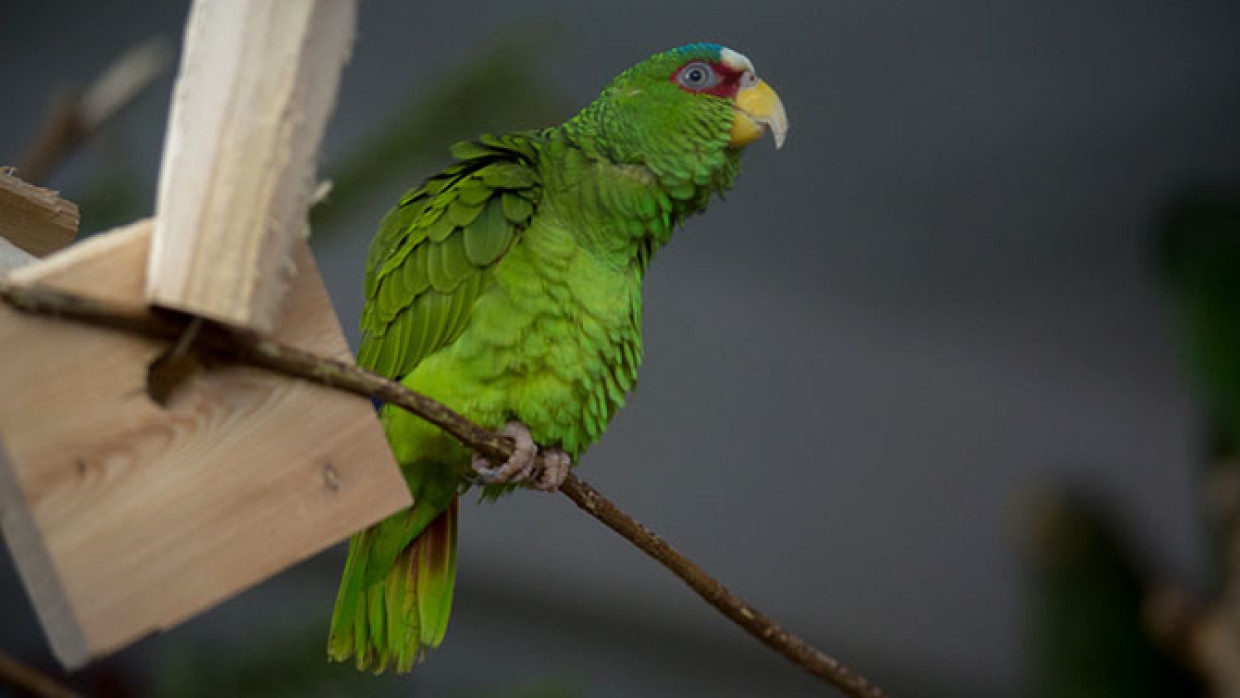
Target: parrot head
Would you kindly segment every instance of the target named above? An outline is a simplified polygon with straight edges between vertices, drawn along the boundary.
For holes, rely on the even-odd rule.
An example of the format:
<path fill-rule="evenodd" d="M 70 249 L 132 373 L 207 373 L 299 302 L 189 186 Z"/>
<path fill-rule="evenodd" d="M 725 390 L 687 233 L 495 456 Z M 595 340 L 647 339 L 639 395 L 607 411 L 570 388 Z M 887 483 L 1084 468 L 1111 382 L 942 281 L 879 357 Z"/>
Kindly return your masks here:
<path fill-rule="evenodd" d="M 757 76 L 752 62 L 741 53 L 715 44 L 692 44 L 657 54 L 620 74 L 585 112 L 593 116 L 605 140 L 621 160 L 639 161 L 657 170 L 699 171 L 690 161 L 713 161 L 729 151 L 738 151 L 771 131 L 777 148 L 782 146 L 789 127 L 784 107 L 775 91 Z"/>
<path fill-rule="evenodd" d="M 683 47 L 655 56 L 647 62 L 656 84 L 667 90 L 668 84 L 676 89 L 669 100 L 674 114 L 678 110 L 687 116 L 706 109 L 725 113 L 730 117 L 728 147 L 743 147 L 759 139 L 768 129 L 772 132 L 777 150 L 783 145 L 788 127 L 786 113 L 781 100 L 772 88 L 757 76 L 753 65 L 747 57 L 733 50 L 713 44 L 697 44 Z"/>

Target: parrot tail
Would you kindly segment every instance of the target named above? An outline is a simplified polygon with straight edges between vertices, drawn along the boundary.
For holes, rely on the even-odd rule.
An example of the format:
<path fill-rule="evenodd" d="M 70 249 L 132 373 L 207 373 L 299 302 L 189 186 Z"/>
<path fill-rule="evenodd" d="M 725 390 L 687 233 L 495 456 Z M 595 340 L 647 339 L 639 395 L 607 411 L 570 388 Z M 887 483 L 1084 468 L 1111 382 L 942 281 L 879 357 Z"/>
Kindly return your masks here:
<path fill-rule="evenodd" d="M 397 672 L 407 672 L 423 660 L 429 650 L 439 646 L 445 636 L 451 608 L 456 570 L 458 500 L 454 496 L 446 509 L 436 512 L 420 502 L 353 536 L 332 619 L 328 647 L 329 659 L 341 662 L 353 659 L 358 669 L 382 673 L 391 662 Z"/>

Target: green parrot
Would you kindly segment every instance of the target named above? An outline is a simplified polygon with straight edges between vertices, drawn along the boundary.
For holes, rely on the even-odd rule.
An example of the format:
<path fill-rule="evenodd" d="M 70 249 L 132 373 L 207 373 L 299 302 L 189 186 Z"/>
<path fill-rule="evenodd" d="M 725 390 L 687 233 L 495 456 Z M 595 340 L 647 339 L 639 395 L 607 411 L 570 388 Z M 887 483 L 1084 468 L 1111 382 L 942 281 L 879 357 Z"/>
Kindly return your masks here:
<path fill-rule="evenodd" d="M 458 496 L 476 483 L 490 499 L 523 484 L 548 492 L 557 489 L 582 451 L 599 438 L 633 386 L 642 355 L 642 280 L 653 253 L 668 241 L 675 225 L 706 208 L 712 192 L 728 190 L 738 172 L 742 149 L 770 130 L 778 148 L 788 129 L 783 104 L 742 54 L 714 44 L 693 44 L 654 55 L 617 76 L 593 103 L 562 125 L 455 144 L 454 163 L 406 194 L 383 221 L 368 254 L 359 364 L 444 403 L 475 422 L 511 435 L 517 445 L 511 460 L 492 465 L 425 421 L 392 406 L 382 406 L 379 417 L 413 496 L 414 505 L 353 536 L 331 623 L 328 652 L 334 661 L 353 660 L 359 669 L 408 671 L 445 637 L 455 581 Z M 535 470 L 532 462 L 540 450 L 548 467 Z"/>

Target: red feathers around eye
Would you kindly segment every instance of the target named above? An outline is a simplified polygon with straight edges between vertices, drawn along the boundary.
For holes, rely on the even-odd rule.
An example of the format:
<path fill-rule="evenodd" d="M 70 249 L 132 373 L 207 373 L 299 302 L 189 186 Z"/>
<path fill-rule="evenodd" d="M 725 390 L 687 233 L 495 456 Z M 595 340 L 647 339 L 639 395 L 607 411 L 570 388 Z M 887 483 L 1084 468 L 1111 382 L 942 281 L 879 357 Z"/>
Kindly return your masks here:
<path fill-rule="evenodd" d="M 730 67 L 720 62 L 708 62 L 696 60 L 682 65 L 671 77 L 671 81 L 683 90 L 693 93 L 703 93 L 731 99 L 735 97 L 740 87 L 744 72 Z M 703 76 L 707 79 L 699 80 L 696 71 L 709 71 L 709 75 Z"/>

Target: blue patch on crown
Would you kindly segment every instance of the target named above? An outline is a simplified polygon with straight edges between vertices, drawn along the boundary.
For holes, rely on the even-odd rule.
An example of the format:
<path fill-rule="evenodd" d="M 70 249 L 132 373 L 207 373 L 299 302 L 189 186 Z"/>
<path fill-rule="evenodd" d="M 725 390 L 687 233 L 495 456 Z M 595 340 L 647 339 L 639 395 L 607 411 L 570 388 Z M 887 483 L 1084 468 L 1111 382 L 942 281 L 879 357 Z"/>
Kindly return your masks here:
<path fill-rule="evenodd" d="M 718 59 L 722 54 L 723 46 L 717 44 L 704 42 L 686 45 L 673 50 L 674 52 L 682 54 L 701 53 L 705 52 L 711 54 Z"/>

